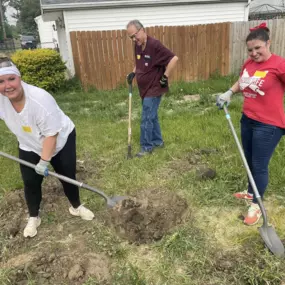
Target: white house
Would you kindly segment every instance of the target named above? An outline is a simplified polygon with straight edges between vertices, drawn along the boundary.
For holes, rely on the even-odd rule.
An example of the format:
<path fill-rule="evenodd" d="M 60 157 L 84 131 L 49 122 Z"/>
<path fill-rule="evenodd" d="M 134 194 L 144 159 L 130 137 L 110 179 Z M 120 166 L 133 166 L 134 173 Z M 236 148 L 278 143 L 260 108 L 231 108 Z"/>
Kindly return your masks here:
<path fill-rule="evenodd" d="M 55 21 L 45 22 L 43 20 L 41 15 L 35 18 L 35 22 L 37 23 L 40 40 L 40 44 L 41 48 L 49 48 L 54 49 L 59 48 L 57 31 L 56 30 L 56 26 Z"/>
<path fill-rule="evenodd" d="M 139 19 L 146 27 L 160 25 L 168 26 L 189 25 L 204 24 L 222 22 L 248 21 L 248 17 L 250 0 L 239 0 L 235 1 L 231 0 L 178 0 L 174 1 L 166 0 L 41 0 L 42 17 L 44 21 L 55 21 L 57 29 L 60 51 L 63 58 L 67 63 L 67 66 L 73 76 L 74 72 L 74 67 L 70 37 L 70 32 L 75 31 L 121 30 L 119 29 L 125 29 L 127 22 L 134 19 Z"/>

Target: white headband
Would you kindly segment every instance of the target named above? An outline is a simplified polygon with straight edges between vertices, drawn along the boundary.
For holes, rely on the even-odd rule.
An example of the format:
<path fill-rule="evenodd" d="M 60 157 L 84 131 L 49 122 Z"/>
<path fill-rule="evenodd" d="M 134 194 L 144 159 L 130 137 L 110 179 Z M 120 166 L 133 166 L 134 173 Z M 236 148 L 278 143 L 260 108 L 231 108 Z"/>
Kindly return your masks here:
<path fill-rule="evenodd" d="M 18 69 L 14 64 L 13 66 L 5 67 L 0 68 L 0 76 L 4 75 L 13 74 L 18 76 L 21 77 L 20 71 Z"/>

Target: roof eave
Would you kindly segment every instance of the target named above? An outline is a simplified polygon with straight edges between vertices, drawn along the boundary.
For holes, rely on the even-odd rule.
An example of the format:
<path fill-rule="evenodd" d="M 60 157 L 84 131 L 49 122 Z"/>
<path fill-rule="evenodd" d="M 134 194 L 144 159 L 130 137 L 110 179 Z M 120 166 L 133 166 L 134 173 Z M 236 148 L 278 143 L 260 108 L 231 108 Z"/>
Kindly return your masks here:
<path fill-rule="evenodd" d="M 57 4 L 41 5 L 42 11 L 45 12 L 49 12 L 57 10 L 61 10 L 88 9 L 92 8 L 97 9 L 115 8 L 138 7 L 162 6 L 184 5 L 191 4 L 201 4 L 224 3 L 243 2 L 247 4 L 248 0 L 239 0 L 235 1 L 229 0 L 202 0 L 198 1 L 180 0 L 176 0 L 174 4 L 173 1 L 167 0 L 158 0 L 154 1 L 152 0 L 144 1 L 140 0 L 135 2 L 132 0 L 124 0 L 126 1 L 115 2 L 113 1 L 101 3 L 79 3 L 77 4 L 73 3 L 61 4 Z"/>

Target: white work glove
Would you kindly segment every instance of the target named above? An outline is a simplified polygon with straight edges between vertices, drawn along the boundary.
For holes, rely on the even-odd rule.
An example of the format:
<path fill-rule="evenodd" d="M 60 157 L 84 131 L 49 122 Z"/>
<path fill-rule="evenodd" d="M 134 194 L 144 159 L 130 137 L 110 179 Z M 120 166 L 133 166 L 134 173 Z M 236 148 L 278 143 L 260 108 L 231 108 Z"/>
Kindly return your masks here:
<path fill-rule="evenodd" d="M 231 96 L 233 95 L 233 92 L 230 88 L 229 90 L 222 94 L 218 96 L 216 102 L 216 104 L 221 110 L 223 107 L 225 103 L 227 107 L 228 106 L 231 100 Z"/>
<path fill-rule="evenodd" d="M 49 161 L 46 161 L 42 159 L 41 158 L 39 162 L 36 166 L 35 169 L 36 173 L 37 173 L 44 176 L 48 176 L 49 175 L 48 164 L 49 166 Z"/>

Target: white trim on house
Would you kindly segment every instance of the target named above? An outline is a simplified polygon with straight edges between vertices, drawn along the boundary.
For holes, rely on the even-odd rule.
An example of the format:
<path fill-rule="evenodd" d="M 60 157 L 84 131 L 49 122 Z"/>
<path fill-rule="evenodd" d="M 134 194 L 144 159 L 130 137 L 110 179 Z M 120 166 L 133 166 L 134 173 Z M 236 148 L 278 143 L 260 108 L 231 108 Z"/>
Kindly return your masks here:
<path fill-rule="evenodd" d="M 73 57 L 71 41 L 70 36 L 70 32 L 73 30 L 70 30 L 69 26 L 65 24 L 65 37 L 66 49 L 67 53 L 64 55 L 67 59 L 66 61 L 66 65 L 68 69 L 70 72 L 71 76 L 73 76 L 75 75 L 75 71 Z M 63 11 L 63 15 L 64 21 L 66 18 L 66 11 Z"/>
<path fill-rule="evenodd" d="M 41 4 L 42 12 L 46 12 L 58 10 L 79 9 L 88 9 L 92 8 L 94 9 L 118 8 L 122 7 L 126 8 L 131 7 L 141 7 L 164 6 L 168 6 L 166 5 L 173 6 L 184 5 L 207 4 L 211 4 L 216 3 L 214 4 L 231 3 L 247 3 L 249 0 L 238 0 L 234 1 L 230 0 L 178 0 L 174 1 L 170 0 L 155 0 L 157 1 L 149 0 L 124 0 L 122 1 L 102 1 L 88 2 L 68 3 L 46 4 Z"/>

